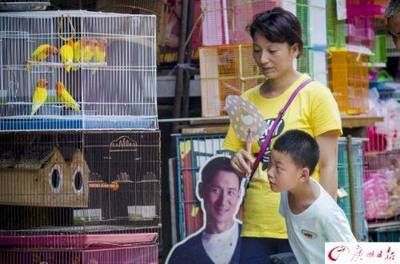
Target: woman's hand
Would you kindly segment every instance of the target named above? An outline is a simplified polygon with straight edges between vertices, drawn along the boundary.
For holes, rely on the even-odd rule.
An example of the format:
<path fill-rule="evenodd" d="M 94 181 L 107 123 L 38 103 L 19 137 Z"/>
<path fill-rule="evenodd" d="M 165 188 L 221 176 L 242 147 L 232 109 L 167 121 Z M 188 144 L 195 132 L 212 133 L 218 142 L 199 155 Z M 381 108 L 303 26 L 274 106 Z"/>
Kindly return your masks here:
<path fill-rule="evenodd" d="M 236 173 L 242 177 L 251 175 L 252 169 L 255 159 L 250 152 L 247 151 L 242 149 L 238 152 L 232 157 L 231 162 L 233 168 L 236 172 Z"/>

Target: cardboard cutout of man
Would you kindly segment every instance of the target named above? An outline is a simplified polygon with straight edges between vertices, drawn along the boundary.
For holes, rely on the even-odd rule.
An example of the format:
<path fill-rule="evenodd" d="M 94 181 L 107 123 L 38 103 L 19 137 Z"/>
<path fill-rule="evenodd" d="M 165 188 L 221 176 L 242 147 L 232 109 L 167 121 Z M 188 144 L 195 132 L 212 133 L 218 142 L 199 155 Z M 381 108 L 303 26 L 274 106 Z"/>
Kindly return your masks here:
<path fill-rule="evenodd" d="M 187 263 L 193 264 L 198 263 L 206 264 L 209 263 L 239 263 L 240 251 L 240 232 L 241 226 L 239 220 L 235 218 L 239 208 L 243 197 L 241 181 L 240 176 L 235 173 L 228 157 L 219 156 L 215 156 L 208 161 L 200 171 L 201 179 L 197 184 L 197 196 L 201 202 L 204 218 L 204 226 L 198 231 L 176 245 L 171 251 L 167 258 L 166 263 L 174 264 Z"/>

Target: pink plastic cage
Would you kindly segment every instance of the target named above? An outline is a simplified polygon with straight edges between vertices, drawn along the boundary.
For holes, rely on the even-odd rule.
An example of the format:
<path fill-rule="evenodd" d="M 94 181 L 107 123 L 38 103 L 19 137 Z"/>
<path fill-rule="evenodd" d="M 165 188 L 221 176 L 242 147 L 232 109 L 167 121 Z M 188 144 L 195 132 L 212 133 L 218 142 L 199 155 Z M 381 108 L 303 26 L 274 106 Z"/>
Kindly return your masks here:
<path fill-rule="evenodd" d="M 201 5 L 203 12 L 202 37 L 202 42 L 204 46 L 209 46 L 229 44 L 244 44 L 251 43 L 251 38 L 246 28 L 251 22 L 254 16 L 254 15 L 281 5 L 281 0 L 248 0 L 244 1 L 240 0 L 202 0 Z"/>
<path fill-rule="evenodd" d="M 357 4 L 347 3 L 347 16 L 348 18 L 353 17 L 382 17 L 385 11 L 385 7 L 381 5 L 375 4 L 365 4 L 363 1 L 363 4 Z"/>
<path fill-rule="evenodd" d="M 364 141 L 364 151 L 367 152 L 378 152 L 386 150 L 387 144 L 387 136 L 384 134 L 378 132 L 377 127 L 373 126 L 371 126 L 367 128 L 367 133 L 368 141 Z"/>
<path fill-rule="evenodd" d="M 369 17 L 349 17 L 347 20 L 347 43 L 357 45 L 361 45 L 370 48 L 374 46 L 375 39 L 375 35 L 373 18 Z"/>
<path fill-rule="evenodd" d="M 84 263 L 98 264 L 107 263 L 136 263 L 141 264 L 154 263 L 158 263 L 158 247 L 156 242 L 157 238 L 157 233 L 151 233 L 147 234 L 113 234 L 91 235 L 71 235 L 65 236 L 61 235 L 17 236 L 4 236 L 0 237 L 0 255 L 1 263 L 37 263 L 58 264 L 71 263 L 75 264 Z"/>
<path fill-rule="evenodd" d="M 365 168 L 364 169 L 364 197 L 366 217 L 368 221 L 374 221 L 390 219 L 400 215 L 400 150 L 396 150 L 394 151 L 370 152 L 366 153 L 364 161 Z"/>

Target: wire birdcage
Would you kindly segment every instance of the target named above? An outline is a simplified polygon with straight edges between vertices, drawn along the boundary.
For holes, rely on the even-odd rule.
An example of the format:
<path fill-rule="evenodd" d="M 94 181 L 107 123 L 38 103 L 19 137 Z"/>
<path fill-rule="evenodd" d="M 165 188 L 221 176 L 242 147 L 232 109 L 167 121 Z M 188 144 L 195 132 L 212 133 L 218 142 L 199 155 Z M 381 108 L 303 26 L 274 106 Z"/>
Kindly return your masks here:
<path fill-rule="evenodd" d="M 82 11 L 63 11 L 8 13 L 0 13 L 0 131 L 64 130 L 89 129 L 157 129 L 156 76 L 156 17 L 148 15 L 133 15 L 112 13 L 90 12 Z"/>
<path fill-rule="evenodd" d="M 167 6 L 166 0 L 130 0 L 118 0 L 114 1 L 104 0 L 99 0 L 96 5 L 96 9 L 102 11 L 123 13 L 138 14 L 157 15 L 157 43 L 159 44 L 163 43 L 165 30 L 164 17 L 166 12 Z"/>
<path fill-rule="evenodd" d="M 352 226 L 353 232 L 357 239 L 362 240 L 367 240 L 368 233 L 365 222 L 364 194 L 363 189 L 363 176 L 364 168 L 363 157 L 364 157 L 362 140 L 354 138 L 351 140 L 352 152 L 349 154 L 348 147 L 349 142 L 344 138 L 340 138 L 338 144 L 338 189 L 340 194 L 337 200 L 338 205 L 342 208 L 349 222 Z M 353 185 L 353 189 L 351 189 L 350 181 L 350 177 L 352 177 Z M 349 163 L 349 155 L 351 155 L 352 164 Z M 355 202 L 352 204 L 352 198 Z M 354 217 L 354 223 L 352 220 Z"/>
<path fill-rule="evenodd" d="M 49 132 L 0 134 L 0 212 L 0 236 L 13 236 L 53 235 L 62 234 L 67 235 L 109 233 L 161 232 L 161 214 L 160 135 L 158 131 L 85 131 L 83 132 Z"/>
<path fill-rule="evenodd" d="M 28 237 L 4 236 L 0 237 L 0 246 L 7 246 L 0 249 L 0 257 L 3 264 L 26 263 L 43 263 L 54 264 L 87 263 L 145 263 L 153 264 L 158 263 L 158 248 L 156 243 L 157 235 L 153 233 L 148 234 L 112 234 L 67 236 L 61 235 L 56 236 L 50 235 L 42 235 L 34 237 Z"/>

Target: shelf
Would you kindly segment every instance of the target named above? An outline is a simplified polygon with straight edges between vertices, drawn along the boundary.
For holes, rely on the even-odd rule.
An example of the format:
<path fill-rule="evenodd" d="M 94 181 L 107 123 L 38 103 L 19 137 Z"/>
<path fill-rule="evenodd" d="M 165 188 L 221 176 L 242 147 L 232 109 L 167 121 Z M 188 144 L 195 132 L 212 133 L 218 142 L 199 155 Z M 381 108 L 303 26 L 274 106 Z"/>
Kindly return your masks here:
<path fill-rule="evenodd" d="M 80 62 L 82 63 L 70 63 L 69 65 L 73 68 L 89 68 L 106 67 L 108 63 L 104 62 L 92 62 L 86 63 Z M 42 66 L 58 68 L 64 68 L 65 66 L 65 64 L 61 62 L 40 62 L 32 61 L 28 60 L 27 63 L 31 66 Z M 5 65 L 5 68 L 7 68 L 7 65 Z"/>
<path fill-rule="evenodd" d="M 344 128 L 365 127 L 374 125 L 376 121 L 377 122 L 383 121 L 385 119 L 382 117 L 377 116 L 361 115 L 350 116 L 348 115 L 342 115 L 342 124 L 343 128 Z"/>
<path fill-rule="evenodd" d="M 400 221 L 393 220 L 393 221 L 384 222 L 378 223 L 369 223 L 368 226 L 369 231 L 379 231 L 381 229 L 387 229 L 396 228 L 400 228 Z"/>
<path fill-rule="evenodd" d="M 187 134 L 219 133 L 225 133 L 227 130 L 229 122 L 228 116 L 222 116 L 220 117 L 205 117 L 187 118 L 165 119 L 160 119 L 159 122 L 162 123 L 181 123 L 180 128 L 182 129 L 182 133 Z M 352 116 L 346 115 L 342 115 L 342 124 L 343 128 L 347 128 L 364 127 L 371 126 L 375 124 L 375 122 L 383 121 L 383 117 L 363 115 L 358 115 Z"/>
<path fill-rule="evenodd" d="M 363 46 L 359 46 L 350 44 L 348 44 L 347 43 L 346 48 L 348 51 L 357 53 L 367 55 L 373 55 L 372 51 L 368 48 Z"/>
<path fill-rule="evenodd" d="M 371 68 L 386 68 L 386 63 L 364 63 L 363 66 Z"/>

